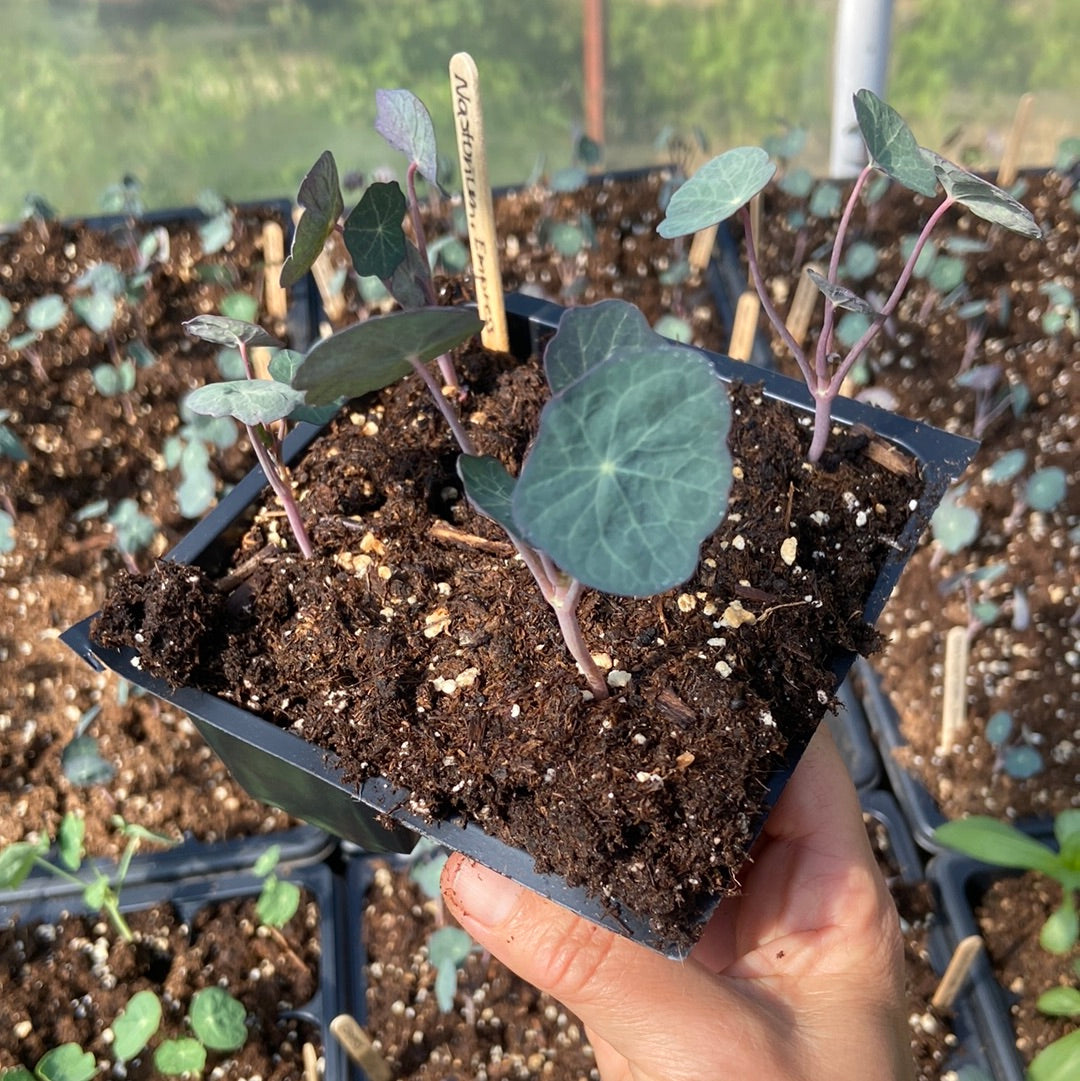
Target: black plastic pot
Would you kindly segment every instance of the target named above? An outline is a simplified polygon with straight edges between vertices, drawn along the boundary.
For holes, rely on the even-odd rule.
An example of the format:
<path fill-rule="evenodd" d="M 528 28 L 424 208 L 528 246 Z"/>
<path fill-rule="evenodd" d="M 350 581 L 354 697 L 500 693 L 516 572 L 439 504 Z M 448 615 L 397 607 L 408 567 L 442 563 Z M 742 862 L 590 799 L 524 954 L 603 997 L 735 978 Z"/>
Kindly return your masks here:
<path fill-rule="evenodd" d="M 884 829 L 894 858 L 899 869 L 899 879 L 902 886 L 914 886 L 924 881 L 925 876 L 921 856 L 896 799 L 888 791 L 879 790 L 859 794 L 864 814 L 872 816 Z M 973 1004 L 963 995 L 954 1006 L 951 1016 L 952 1030 L 957 1040 L 957 1046 L 948 1063 L 949 1070 L 958 1070 L 965 1066 L 977 1067 L 984 1071 L 989 1070 L 990 1065 L 976 1021 Z M 951 955 L 952 941 L 944 919 L 938 917 L 938 907 L 928 933 L 928 949 L 931 966 L 939 976 L 945 971 Z"/>
<path fill-rule="evenodd" d="M 342 887 L 326 863 L 299 866 L 279 865 L 275 873 L 313 893 L 319 909 L 321 958 L 318 990 L 312 999 L 288 1013 L 320 1028 L 328 1081 L 346 1081 L 350 1077 L 348 1061 L 339 1043 L 330 1035 L 329 1022 L 344 1009 L 344 955 L 346 939 L 342 923 Z M 129 877 L 121 893 L 121 911 L 126 914 L 163 904 L 171 904 L 183 920 L 189 922 L 202 909 L 219 902 L 239 897 L 258 897 L 263 880 L 246 873 L 223 873 L 184 879 L 156 880 L 152 879 L 135 882 Z M 58 922 L 69 916 L 91 914 L 76 891 L 44 898 L 30 882 L 0 898 L 0 927 L 16 923 Z M 148 863 L 157 857 L 146 857 Z"/>
<path fill-rule="evenodd" d="M 982 950 L 973 965 L 964 996 L 970 1004 L 979 1038 L 984 1048 L 989 1067 L 996 1081 L 1024 1081 L 1025 1069 L 1015 1046 L 1015 1033 L 1009 1013 L 1009 995 L 996 981 L 987 953 Z M 947 921 L 950 948 L 964 938 L 980 934 L 973 910 L 994 880 L 1023 873 L 994 867 L 955 852 L 941 852 L 930 861 L 927 872 L 939 909 Z"/>
<path fill-rule="evenodd" d="M 861 793 L 871 792 L 878 787 L 881 775 L 880 762 L 866 719 L 849 677 L 841 685 L 836 694 L 842 708 L 825 714 L 824 721 L 828 726 L 857 790 Z"/>
<path fill-rule="evenodd" d="M 909 745 L 901 731 L 899 714 L 881 686 L 880 678 L 869 661 L 859 658 L 855 664 L 852 679 L 873 735 L 879 747 L 889 785 L 897 798 L 919 845 L 929 852 L 941 852 L 943 847 L 934 839 L 934 831 L 947 820 L 934 797 L 920 780 L 898 760 L 896 753 Z M 1036 833 L 1046 829 L 1048 820 L 1041 818 L 1025 818 L 1014 823 L 1021 829 Z"/>
<path fill-rule="evenodd" d="M 108 667 L 189 713 L 209 743 L 249 793 L 369 850 L 408 851 L 419 832 L 472 857 L 593 920 L 664 952 L 677 953 L 676 946 L 653 933 L 646 920 L 625 912 L 616 917 L 610 903 L 590 896 L 553 875 L 537 875 L 530 856 L 485 834 L 476 825 L 452 821 L 429 823 L 406 810 L 408 794 L 379 777 L 366 781 L 357 793 L 342 783 L 330 754 L 254 715 L 193 688 L 172 690 L 134 665 L 132 650 L 106 650 L 90 642 L 88 618 L 65 633 L 62 639 L 96 667 Z M 975 446 L 971 441 L 841 398 L 833 418 L 844 424 L 862 423 L 915 455 L 921 464 L 926 488 L 880 574 L 863 612 L 867 621 L 875 622 L 936 504 L 952 479 L 963 470 Z M 263 487 L 262 473 L 257 471 L 245 478 L 168 556 L 179 563 L 199 562 L 228 524 L 238 519 Z M 559 306 L 512 294 L 506 299 L 512 351 L 523 358 L 553 331 L 563 310 Z M 711 357 L 722 379 L 761 382 L 765 394 L 809 412 L 812 408 L 804 385 L 720 356 Z M 805 747 L 792 745 L 786 763 L 770 780 L 767 805 L 774 804 Z M 288 456 L 298 455 L 317 433 L 305 425 L 285 445 Z M 845 676 L 854 656 L 837 655 L 833 667 L 839 683 Z"/>

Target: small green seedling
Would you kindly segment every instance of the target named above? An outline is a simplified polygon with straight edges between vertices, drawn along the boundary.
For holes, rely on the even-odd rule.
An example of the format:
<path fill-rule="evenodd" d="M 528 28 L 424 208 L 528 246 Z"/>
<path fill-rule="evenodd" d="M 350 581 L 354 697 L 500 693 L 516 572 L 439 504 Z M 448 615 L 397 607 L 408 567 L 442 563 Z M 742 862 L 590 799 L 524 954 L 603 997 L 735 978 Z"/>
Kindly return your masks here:
<path fill-rule="evenodd" d="M 270 927 L 279 928 L 285 925 L 295 914 L 299 906 L 300 898 L 300 889 L 296 884 L 280 878 L 274 873 L 280 858 L 280 846 L 275 844 L 270 846 L 259 856 L 253 867 L 253 874 L 263 879 L 263 885 L 256 904 L 256 912 L 261 924 Z"/>
<path fill-rule="evenodd" d="M 1040 933 L 1040 945 L 1050 953 L 1063 954 L 1071 950 L 1080 938 L 1080 924 L 1077 912 L 1077 901 L 1080 890 L 1080 809 L 1059 812 L 1053 824 L 1058 850 L 996 819 L 979 815 L 945 823 L 935 831 L 934 838 L 940 844 L 996 866 L 1034 871 L 1057 881 L 1062 886 L 1063 898 L 1061 905 L 1047 920 Z"/>
<path fill-rule="evenodd" d="M 793 338 L 775 308 L 759 267 L 748 204 L 768 183 L 777 169 L 764 149 L 744 146 L 727 151 L 703 166 L 672 197 L 658 231 L 664 238 L 687 235 L 721 222 L 738 213 L 743 223 L 751 277 L 766 315 L 794 357 L 815 403 L 815 420 L 808 460 L 818 462 L 828 440 L 831 408 L 849 371 L 897 308 L 935 226 L 949 209 L 958 204 L 977 216 L 1026 236 L 1039 239 L 1042 233 L 1030 212 L 1005 192 L 920 146 L 900 116 L 869 90 L 861 90 L 854 96 L 856 117 L 869 154 L 869 164 L 861 171 L 843 208 L 826 274 L 809 273 L 828 301 L 814 356 L 810 358 Z M 838 280 L 849 224 L 862 190 L 876 169 L 916 193 L 933 198 L 943 186 L 946 195 L 930 215 L 913 246 L 890 296 L 877 309 Z M 870 318 L 863 334 L 841 355 L 836 350 L 835 320 L 840 310 L 861 312 Z"/>
<path fill-rule="evenodd" d="M 1076 1029 L 1055 1041 L 1040 1052 L 1031 1063 L 1027 1072 L 1028 1081 L 1071 1081 L 1080 1075 L 1080 1029 Z M 1038 1009 L 1049 1016 L 1062 1017 L 1080 1021 L 1080 986 L 1056 986 L 1042 993 L 1036 1003 Z M 1080 960 L 1073 964 L 1073 978 L 1080 978 Z"/>
<path fill-rule="evenodd" d="M 134 937 L 120 910 L 120 894 L 133 857 L 143 842 L 171 846 L 177 843 L 174 839 L 127 822 L 118 815 L 111 816 L 110 824 L 128 839 L 114 874 L 109 877 L 96 868 L 89 868 L 90 879 L 79 876 L 83 866 L 85 826 L 84 819 L 69 811 L 62 819 L 57 832 L 55 858 L 46 858 L 52 845 L 47 835 L 33 841 L 14 842 L 0 849 L 0 889 L 13 889 L 21 886 L 35 866 L 80 888 L 87 907 L 101 912 L 125 941 L 132 942 Z"/>

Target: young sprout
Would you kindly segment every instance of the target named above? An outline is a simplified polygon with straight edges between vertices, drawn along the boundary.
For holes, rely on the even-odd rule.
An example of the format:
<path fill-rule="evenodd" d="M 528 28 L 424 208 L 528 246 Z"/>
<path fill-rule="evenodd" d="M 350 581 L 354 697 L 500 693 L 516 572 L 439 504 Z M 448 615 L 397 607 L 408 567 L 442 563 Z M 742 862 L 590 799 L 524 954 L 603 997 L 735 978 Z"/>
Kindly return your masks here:
<path fill-rule="evenodd" d="M 1054 833 L 1058 849 L 1025 834 L 1012 826 L 993 818 L 978 815 L 946 823 L 935 830 L 934 839 L 941 844 L 995 866 L 1028 870 L 1047 876 L 1060 884 L 1063 894 L 1061 905 L 1046 921 L 1040 933 L 1040 945 L 1051 954 L 1069 953 L 1080 937 L 1080 923 L 1077 912 L 1077 901 L 1080 896 L 1080 810 L 1061 811 L 1055 818 Z"/>
<path fill-rule="evenodd" d="M 748 147 L 733 148 L 705 165 L 673 195 L 657 232 L 668 238 L 693 233 L 738 214 L 743 222 L 750 274 L 766 315 L 795 359 L 815 403 L 815 418 L 808 460 L 819 461 L 828 440 L 831 408 L 849 371 L 897 308 L 934 227 L 951 207 L 959 205 L 980 217 L 1031 238 L 1041 238 L 1041 232 L 1031 213 L 1005 192 L 918 145 L 902 118 L 869 90 L 860 90 L 855 96 L 856 117 L 869 154 L 869 164 L 861 171 L 843 208 L 833 245 L 827 273 L 807 272 L 828 299 L 815 353 L 811 358 L 793 338 L 773 305 L 758 262 L 748 203 L 770 181 L 776 170 L 764 149 Z M 933 198 L 941 186 L 946 192 L 914 242 L 891 294 L 877 308 L 838 281 L 847 232 L 861 193 L 876 169 L 914 192 Z M 836 349 L 835 325 L 838 310 L 860 311 L 870 318 L 864 332 L 842 355 Z"/>
<path fill-rule="evenodd" d="M 14 889 L 21 885 L 34 868 L 38 867 L 82 889 L 82 896 L 87 906 L 101 912 L 125 941 L 132 942 L 134 937 L 120 910 L 120 893 L 127 876 L 132 859 L 143 842 L 169 846 L 176 844 L 174 839 L 127 822 L 117 814 L 110 819 L 112 826 L 128 839 L 114 875 L 110 878 L 97 869 L 92 867 L 90 881 L 78 876 L 83 863 L 85 827 L 84 819 L 69 811 L 62 819 L 56 838 L 57 854 L 54 859 L 45 858 L 51 846 L 50 838 L 43 836 L 36 841 L 15 842 L 0 849 L 0 889 Z"/>

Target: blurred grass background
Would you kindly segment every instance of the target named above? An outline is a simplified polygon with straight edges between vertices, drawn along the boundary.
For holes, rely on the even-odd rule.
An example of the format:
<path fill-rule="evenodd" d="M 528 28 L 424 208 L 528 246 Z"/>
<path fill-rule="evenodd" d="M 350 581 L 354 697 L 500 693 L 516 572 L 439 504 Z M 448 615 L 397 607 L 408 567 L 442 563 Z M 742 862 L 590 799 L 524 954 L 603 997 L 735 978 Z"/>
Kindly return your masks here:
<path fill-rule="evenodd" d="M 365 171 L 402 162 L 372 131 L 376 87 L 407 87 L 422 97 L 433 115 L 444 153 L 454 155 L 446 61 L 457 50 L 471 51 L 481 72 L 493 183 L 517 183 L 530 174 L 540 154 L 552 170 L 569 164 L 575 128 L 582 123 L 581 0 L 431 0 L 401 5 L 388 0 L 0 0 L 6 63 L 0 90 L 0 221 L 17 220 L 28 192 L 40 194 L 63 215 L 97 212 L 104 190 L 127 173 L 139 178 L 148 207 L 190 204 L 206 186 L 234 200 L 294 194 L 302 175 L 323 149 L 332 148 L 343 170 Z M 825 172 L 835 0 L 607 0 L 606 168 L 629 167 L 666 159 L 654 144 L 664 126 L 704 131 L 713 152 L 799 125 L 811 136 L 800 163 Z M 996 163 L 1020 93 L 1034 91 L 1037 98 L 1021 164 L 1048 165 L 1061 138 L 1080 133 L 1080 22 L 1070 0 L 896 0 L 888 96 L 923 142 L 984 169 Z"/>

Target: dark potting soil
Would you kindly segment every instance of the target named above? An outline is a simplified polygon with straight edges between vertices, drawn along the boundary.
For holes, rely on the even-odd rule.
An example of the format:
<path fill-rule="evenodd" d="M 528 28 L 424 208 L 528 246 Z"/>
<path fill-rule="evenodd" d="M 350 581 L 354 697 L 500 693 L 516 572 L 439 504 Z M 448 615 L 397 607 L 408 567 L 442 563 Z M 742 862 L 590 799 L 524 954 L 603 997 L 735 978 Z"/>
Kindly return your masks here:
<path fill-rule="evenodd" d="M 309 1041 L 321 1055 L 321 1034 L 315 1025 L 282 1014 L 305 1005 L 317 992 L 320 961 L 317 906 L 305 893 L 295 917 L 278 932 L 259 926 L 253 899 L 224 901 L 197 913 L 188 926 L 166 905 L 130 914 L 128 921 L 137 941 L 128 944 L 101 918 L 69 917 L 55 924 L 18 925 L 0 930 L 0 971 L 5 973 L 0 1005 L 0 1070 L 22 1064 L 29 1070 L 47 1050 L 74 1041 L 100 1061 L 112 1061 L 110 1027 L 136 991 L 155 991 L 164 1007 L 161 1028 L 144 1053 L 128 1062 L 122 1075 L 130 1081 L 160 1077 L 152 1063 L 153 1049 L 164 1039 L 191 1035 L 185 1020 L 193 994 L 204 987 L 221 986 L 245 1005 L 250 1034 L 238 1052 L 208 1052 L 206 1076 L 237 1081 L 259 1077 L 266 1081 L 294 1081 L 303 1076 L 302 1046 Z"/>
<path fill-rule="evenodd" d="M 131 274 L 135 250 L 129 230 L 107 231 L 76 224 L 27 222 L 0 240 L 0 292 L 14 307 L 14 320 L 0 336 L 0 376 L 5 423 L 28 453 L 24 462 L 0 454 L 0 498 L 11 499 L 15 547 L 0 556 L 0 846 L 41 831 L 53 835 L 66 811 L 82 816 L 88 855 L 117 857 L 125 841 L 108 822 L 117 813 L 149 829 L 211 841 L 266 832 L 293 824 L 287 816 L 248 797 L 206 746 L 187 717 L 135 693 L 126 694 L 122 682 L 93 671 L 58 640 L 59 632 L 100 608 L 108 581 L 124 563 L 106 516 L 125 498 L 135 499 L 157 531 L 149 550 L 132 557 L 142 567 L 171 546 L 189 527 L 175 501 L 181 471 L 165 464 L 164 443 L 182 428 L 179 400 L 195 386 L 220 377 L 215 360 L 218 349 L 187 336 L 180 323 L 198 313 L 218 311 L 223 297 L 234 290 L 261 298 L 267 270 L 261 235 L 266 221 L 284 223 L 272 208 L 237 210 L 233 239 L 221 252 L 204 256 L 196 222 L 168 223 L 168 256 L 152 262 L 140 299 L 119 303 L 111 334 L 97 335 L 69 312 L 60 325 L 17 353 L 9 341 L 24 329 L 25 309 L 39 296 L 55 291 L 71 302 L 79 275 L 96 264 L 108 261 Z M 65 777 L 61 757 L 82 716 L 99 709 L 85 730 L 117 773 L 111 782 L 79 787 Z M 153 363 L 136 369 L 134 388 L 127 394 L 109 398 L 96 390 L 91 371 L 139 340 L 155 355 Z M 223 488 L 249 470 L 253 455 L 242 438 L 233 448 L 212 454 L 210 466 Z M 105 500 L 109 509 L 87 517 L 81 510 Z M 136 239 L 152 229 L 146 222 L 131 222 Z M 266 319 L 268 330 L 285 335 L 285 323 Z"/>
<path fill-rule="evenodd" d="M 909 562 L 879 626 L 890 642 L 875 662 L 910 745 L 902 759 L 934 795 L 948 818 L 976 812 L 1011 818 L 1052 813 L 1080 802 L 1077 764 L 1080 733 L 1080 582 L 1076 574 L 1080 512 L 1080 460 L 1076 433 L 1080 407 L 1080 339 L 1066 327 L 1052 334 L 1041 322 L 1053 303 L 1043 288 L 1055 282 L 1074 291 L 1080 220 L 1070 201 L 1073 183 L 1054 172 L 1027 177 L 1022 199 L 1045 231 L 1043 241 L 1028 240 L 953 209 L 933 234 L 942 244 L 952 237 L 988 247 L 967 255 L 963 298 L 948 306 L 926 281 L 914 280 L 894 319 L 870 350 L 864 394 L 886 395 L 898 412 L 983 441 L 964 477 L 960 503 L 981 513 L 981 526 L 973 543 L 950 556 L 927 538 Z M 782 314 L 792 293 L 791 282 L 807 258 L 822 258 L 820 245 L 834 234 L 835 220 L 811 222 L 795 230 L 786 221 L 799 202 L 773 189 L 763 213 L 762 262 Z M 894 186 L 874 208 L 857 210 L 849 237 L 878 247 L 882 263 L 872 282 L 844 282 L 858 291 L 891 289 L 900 268 L 897 238 L 920 229 L 932 204 Z M 971 627 L 966 723 L 952 747 L 940 750 L 944 645 L 950 627 Z M 975 393 L 955 382 L 963 366 L 998 365 L 998 390 L 1023 383 L 1031 401 L 1019 416 L 1008 407 L 987 422 Z M 1037 468 L 1059 466 L 1066 475 L 1066 497 L 1052 510 L 1035 513 L 1016 501 L 1025 481 Z M 1043 768 L 1029 778 L 1011 777 L 1003 767 L 1004 752 L 1026 744 L 1040 753 Z M 1010 451 L 1026 452 L 1026 464 L 1013 483 L 995 482 L 988 470 Z M 962 300 L 989 301 L 984 337 L 956 313 Z M 1012 717 L 1012 735 L 1003 746 L 986 739 L 988 718 L 1003 711 Z M 985 601 L 997 607 L 991 618 L 976 619 L 973 607 Z M 964 586 L 964 575 L 986 572 L 991 578 Z M 782 366 L 790 362 L 783 346 L 774 345 Z"/>
<path fill-rule="evenodd" d="M 554 192 L 541 183 L 496 195 L 494 207 L 504 289 L 525 292 L 568 306 L 590 304 L 603 299 L 620 298 L 639 306 L 652 326 L 665 314 L 683 319 L 690 327 L 693 345 L 725 353 L 731 328 L 723 325 L 713 297 L 699 272 L 685 277 L 671 272 L 688 256 L 690 238 L 664 239 L 655 230 L 663 215 L 660 205 L 664 186 L 671 178 L 671 169 L 654 169 L 637 177 L 606 176 L 573 192 Z M 592 224 L 590 239 L 575 256 L 561 256 L 546 237 L 545 222 L 578 225 L 584 220 Z M 431 206 L 425 216 L 428 242 L 448 233 L 459 198 Z M 363 306 L 351 283 L 346 292 L 347 307 L 355 311 Z M 338 258 L 344 266 L 345 254 L 338 248 Z"/>
<path fill-rule="evenodd" d="M 364 911 L 366 1010 L 365 1028 L 392 1069 L 395 1081 L 442 1081 L 453 1076 L 474 1081 L 515 1081 L 520 1078 L 536 1078 L 545 1081 L 594 1081 L 599 1076 L 582 1025 L 551 997 L 526 984 L 495 959 L 475 948 L 459 969 L 453 1011 L 442 1013 L 434 991 L 437 970 L 428 960 L 427 941 L 432 932 L 449 921 L 441 902 L 425 897 L 406 872 L 383 866 L 376 868 Z"/>
<path fill-rule="evenodd" d="M 1080 962 L 1080 946 L 1074 946 L 1069 953 L 1059 956 L 1047 952 L 1039 945 L 1039 932 L 1045 921 L 1061 904 L 1062 892 L 1058 884 L 1042 875 L 1027 873 L 1021 876 L 1003 877 L 992 883 L 976 909 L 976 915 L 996 977 L 1011 1003 L 1009 1009 L 1016 1035 L 1016 1046 L 1024 1063 L 1029 1063 L 1039 1051 L 1076 1028 L 1076 1020 L 1042 1014 L 1035 1005 L 1040 994 L 1056 986 L 1077 987 L 1077 966 Z"/>
<path fill-rule="evenodd" d="M 766 781 L 789 745 L 806 741 L 834 695 L 831 661 L 840 650 L 871 650 L 878 638 L 859 618 L 869 589 L 906 516 L 920 481 L 875 464 L 865 432 L 836 431 L 821 468 L 804 463 L 808 434 L 787 409 L 742 386 L 733 391 L 735 479 L 728 517 L 703 547 L 700 569 L 682 588 L 639 601 L 588 593 L 579 608 L 585 640 L 607 670 L 613 693 L 606 701 L 588 701 L 547 606 L 499 530 L 462 500 L 454 470 L 455 450 L 423 388 L 411 378 L 343 411 L 293 471 L 318 552 L 308 563 L 296 557 L 277 507 L 264 508 L 230 560 L 235 567 L 258 555 L 247 581 L 228 598 L 200 571 L 162 561 L 143 579 L 120 575 L 93 633 L 101 645 L 137 647 L 145 669 L 175 684 L 189 680 L 337 752 L 349 782 L 380 774 L 412 792 L 411 807 L 434 818 L 463 815 L 533 855 L 540 871 L 552 871 L 651 918 L 662 934 L 690 943 L 690 927 L 713 896 L 738 891 L 737 874 L 763 816 Z M 458 365 L 471 391 L 463 412 L 479 453 L 495 454 L 516 472 L 545 393 L 539 366 L 473 350 Z"/>

